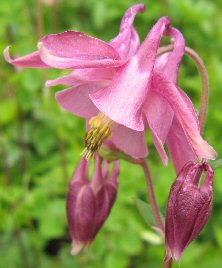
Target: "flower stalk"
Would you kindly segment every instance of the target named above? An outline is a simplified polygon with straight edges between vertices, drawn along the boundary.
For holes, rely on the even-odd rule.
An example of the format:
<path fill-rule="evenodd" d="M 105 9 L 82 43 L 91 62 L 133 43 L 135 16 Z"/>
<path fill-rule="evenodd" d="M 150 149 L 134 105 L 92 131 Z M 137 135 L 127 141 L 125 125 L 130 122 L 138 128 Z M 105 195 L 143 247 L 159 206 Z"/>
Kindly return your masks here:
<path fill-rule="evenodd" d="M 169 260 L 165 259 L 164 262 L 164 268 L 171 268 L 172 266 L 173 261 L 171 257 Z"/>
<path fill-rule="evenodd" d="M 143 162 L 141 165 L 143 166 L 144 172 L 146 176 L 148 188 L 150 202 L 157 225 L 158 229 L 160 230 L 162 235 L 165 236 L 165 226 L 161 217 L 160 209 L 159 209 L 156 198 L 153 185 L 152 179 L 149 167 L 146 159 L 145 158 Z M 172 258 L 169 259 L 165 258 L 164 261 L 164 268 L 171 268 L 172 266 L 172 262 L 173 262 Z"/>
<path fill-rule="evenodd" d="M 161 217 L 160 211 L 158 206 L 154 190 L 153 186 L 152 179 L 148 164 L 145 158 L 142 164 L 141 164 L 144 170 L 145 175 L 147 180 L 148 189 L 150 201 L 151 206 L 153 210 L 154 215 L 156 220 L 157 226 L 163 235 L 164 235 L 165 231 L 165 227 Z"/>

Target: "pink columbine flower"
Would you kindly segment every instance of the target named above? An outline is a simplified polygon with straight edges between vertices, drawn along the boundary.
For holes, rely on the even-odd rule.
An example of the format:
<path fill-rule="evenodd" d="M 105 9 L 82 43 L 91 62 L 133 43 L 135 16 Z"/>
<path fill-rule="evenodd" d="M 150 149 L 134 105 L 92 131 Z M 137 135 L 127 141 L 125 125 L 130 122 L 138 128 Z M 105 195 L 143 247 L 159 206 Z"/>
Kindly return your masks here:
<path fill-rule="evenodd" d="M 168 257 L 172 257 L 180 262 L 182 254 L 185 249 L 199 234 L 206 224 L 210 217 L 212 209 L 213 187 L 214 177 L 214 173 L 211 167 L 208 163 L 199 163 L 189 162 L 182 169 L 172 187 L 169 197 L 166 219 L 166 244 L 168 251 Z M 203 172 L 207 174 L 204 182 L 201 186 L 201 176 Z"/>
<path fill-rule="evenodd" d="M 135 158 L 143 158 L 147 156 L 148 152 L 145 135 L 145 131 L 148 126 L 152 133 L 155 145 L 163 160 L 164 164 L 167 164 L 168 158 L 163 148 L 175 120 L 184 134 L 184 144 L 188 143 L 196 159 L 214 159 L 216 154 L 212 147 L 201 137 L 193 106 L 189 98 L 176 86 L 176 79 L 179 65 L 184 52 L 185 44 L 181 34 L 175 29 L 171 27 L 169 18 L 165 17 L 158 20 L 149 33 L 144 42 L 140 45 L 138 34 L 133 26 L 133 22 L 136 14 L 145 10 L 145 5 L 137 4 L 128 9 L 122 20 L 119 35 L 108 43 L 81 33 L 72 31 L 46 36 L 41 39 L 38 44 L 39 50 L 26 56 L 12 60 L 9 55 L 9 49 L 5 49 L 5 57 L 11 64 L 27 67 L 50 67 L 66 69 L 78 69 L 69 75 L 52 81 L 48 81 L 48 85 L 66 84 L 72 87 L 57 93 L 56 97 L 58 101 L 64 108 L 73 113 L 86 118 L 91 128 L 86 135 L 85 142 L 86 148 L 84 154 L 88 158 L 96 153 L 104 142 L 109 140 L 118 148 Z M 169 35 L 175 38 L 175 49 L 164 62 L 162 56 L 159 62 L 156 60 L 158 48 L 163 35 Z"/>
<path fill-rule="evenodd" d="M 93 178 L 91 182 L 88 178 L 89 168 L 90 162 L 83 157 L 73 176 L 67 197 L 67 216 L 69 229 L 72 237 L 73 243 L 71 254 L 75 255 L 84 247 L 93 242 L 98 232 L 109 215 L 116 198 L 118 185 L 119 167 L 119 161 L 115 161 L 113 170 L 110 174 L 109 169 L 110 164 L 107 161 L 102 169 L 102 159 L 97 156 L 95 161 L 95 168 Z"/>

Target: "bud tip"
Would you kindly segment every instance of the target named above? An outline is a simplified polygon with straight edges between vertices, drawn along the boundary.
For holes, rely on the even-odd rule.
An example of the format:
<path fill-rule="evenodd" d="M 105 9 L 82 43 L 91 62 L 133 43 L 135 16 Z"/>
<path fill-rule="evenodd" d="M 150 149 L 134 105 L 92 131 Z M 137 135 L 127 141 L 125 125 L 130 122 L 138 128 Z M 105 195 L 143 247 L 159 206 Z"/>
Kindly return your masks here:
<path fill-rule="evenodd" d="M 82 242 L 78 241 L 73 241 L 72 244 L 71 255 L 75 256 L 76 255 L 81 251 L 84 246 L 84 244 Z"/>

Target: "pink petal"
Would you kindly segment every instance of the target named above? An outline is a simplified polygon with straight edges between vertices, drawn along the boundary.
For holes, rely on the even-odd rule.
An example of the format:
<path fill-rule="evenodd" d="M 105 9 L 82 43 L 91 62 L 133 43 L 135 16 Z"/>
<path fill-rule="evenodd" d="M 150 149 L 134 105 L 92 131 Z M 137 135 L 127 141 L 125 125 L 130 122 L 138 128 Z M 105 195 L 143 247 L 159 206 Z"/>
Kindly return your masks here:
<path fill-rule="evenodd" d="M 176 117 L 175 117 L 173 121 L 172 126 L 169 132 L 167 139 L 167 143 L 174 165 L 177 174 L 178 174 L 185 164 L 191 161 L 192 162 L 196 162 L 198 159 L 193 149 L 189 143 L 183 130 Z M 188 108 L 191 112 L 195 120 L 199 131 L 199 125 L 198 116 L 196 111 L 190 99 L 184 91 L 180 89 L 178 89 L 181 96 L 186 103 L 186 104 Z"/>
<path fill-rule="evenodd" d="M 124 59 L 133 55 L 134 55 L 137 50 L 140 43 L 139 37 L 136 31 L 133 26 L 133 24 L 135 17 L 137 13 L 141 13 L 145 11 L 146 7 L 144 4 L 136 4 L 128 9 L 125 14 L 122 20 L 120 28 L 120 32 L 118 36 L 111 40 L 110 45 L 116 49 L 120 55 L 122 59 Z"/>
<path fill-rule="evenodd" d="M 183 36 L 180 32 L 180 31 L 175 28 L 171 27 L 169 27 L 167 31 L 167 35 L 173 37 L 174 39 L 174 48 L 172 52 L 170 53 L 167 61 L 165 65 L 163 70 L 162 70 L 167 77 L 170 78 L 171 81 L 176 84 L 178 79 L 178 77 L 179 67 L 183 58 L 185 51 L 185 41 Z"/>
<path fill-rule="evenodd" d="M 48 35 L 44 37 L 39 41 L 38 45 L 40 53 L 40 56 L 45 63 L 56 68 L 62 69 L 85 68 L 117 66 L 121 65 L 125 62 L 123 60 L 122 62 L 118 53 L 113 47 L 101 40 L 87 35 L 83 33 L 79 32 L 72 31 L 69 31 L 58 34 L 54 34 Z"/>
<path fill-rule="evenodd" d="M 145 12 L 145 4 L 137 4 L 127 10 L 122 20 L 120 31 L 119 35 L 112 40 L 111 40 L 110 44 L 119 54 L 123 58 L 131 57 L 131 55 L 134 55 L 140 45 L 140 41 L 139 36 L 134 27 L 133 28 L 133 23 L 135 16 L 138 12 Z M 105 68 L 102 70 L 99 68 L 89 68 L 84 70 L 80 69 L 75 71 L 69 75 L 61 77 L 55 80 L 51 80 L 47 81 L 46 86 L 54 86 L 59 84 L 72 85 L 79 85 L 83 83 L 81 82 L 92 81 L 107 80 L 111 80 L 115 72 L 115 68 Z"/>
<path fill-rule="evenodd" d="M 179 92 L 183 100 L 186 104 L 188 108 L 191 112 L 195 121 L 196 121 L 196 124 L 199 131 L 200 131 L 199 121 L 197 112 L 190 98 L 189 97 L 182 89 L 178 88 L 177 89 Z"/>
<path fill-rule="evenodd" d="M 174 112 L 167 101 L 153 90 L 155 90 L 155 83 L 151 83 L 152 90 L 148 94 L 143 109 L 147 119 L 153 137 L 154 143 L 158 151 L 162 158 L 164 164 L 168 164 L 168 158 L 164 148 L 164 144 L 173 120 Z M 174 50 L 170 53 L 164 54 L 156 60 L 154 70 L 164 73 L 168 77 L 171 82 L 176 83 L 177 81 L 179 66 L 183 57 L 185 50 L 185 42 L 183 37 L 181 33 L 177 30 L 171 27 L 169 27 L 166 34 L 174 37 Z"/>
<path fill-rule="evenodd" d="M 50 68 L 50 66 L 44 63 L 41 59 L 38 51 L 32 53 L 25 56 L 14 59 L 11 58 L 9 52 L 10 46 L 9 46 L 5 48 L 4 53 L 5 60 L 9 63 L 16 66 L 23 67 L 40 68 Z"/>
<path fill-rule="evenodd" d="M 168 158 L 164 148 L 164 144 L 173 120 L 174 114 L 173 110 L 163 97 L 159 95 L 155 92 L 154 91 L 150 91 L 147 96 L 147 98 L 146 102 L 143 107 L 144 113 L 147 119 L 149 127 L 151 131 L 153 137 L 154 143 L 159 153 L 162 158 L 163 163 L 166 165 L 168 164 Z"/>
<path fill-rule="evenodd" d="M 168 134 L 167 141 L 168 148 L 173 161 L 176 172 L 178 174 L 186 163 L 190 162 L 196 162 L 198 159 L 192 147 L 189 143 L 185 134 L 177 118 L 174 118 L 171 129 L 170 130 Z"/>
<path fill-rule="evenodd" d="M 211 146 L 207 142 L 203 140 L 200 134 L 199 127 L 193 114 L 193 112 L 187 104 L 177 89 L 177 87 L 171 83 L 172 82 L 162 74 L 156 72 L 153 77 L 153 82 L 155 85 L 155 90 L 165 98 L 169 103 L 173 109 L 178 120 L 182 127 L 184 132 L 198 159 L 215 159 L 217 154 Z"/>
<path fill-rule="evenodd" d="M 163 17 L 158 20 L 158 21 L 153 27 L 143 43 L 142 44 L 137 54 L 139 61 L 141 71 L 151 71 L 153 68 L 154 62 L 156 58 L 156 53 L 163 35 L 168 27 L 170 27 L 170 23 L 171 23 L 170 19 L 167 17 Z"/>
<path fill-rule="evenodd" d="M 154 69 L 156 71 L 162 72 L 163 71 L 166 64 L 170 55 L 173 52 L 170 52 L 163 54 L 160 56 L 158 56 L 155 62 Z"/>
<path fill-rule="evenodd" d="M 131 35 L 131 44 L 130 49 L 128 55 L 129 58 L 136 54 L 136 53 L 138 50 L 140 46 L 140 38 L 138 33 L 134 27 L 133 27 Z"/>
<path fill-rule="evenodd" d="M 91 99 L 98 108 L 101 111 L 114 121 L 127 127 L 139 131 L 144 131 L 144 126 L 143 117 L 141 109 L 149 89 L 148 85 L 149 85 L 151 77 L 158 46 L 165 30 L 169 23 L 169 19 L 165 17 L 158 21 L 154 27 L 151 30 L 145 41 L 135 56 L 123 66 L 119 67 L 118 70 L 114 76 L 112 82 L 109 87 L 90 95 Z"/>
<path fill-rule="evenodd" d="M 91 186 L 94 192 L 97 193 L 103 185 L 103 180 L 104 180 L 103 176 L 102 167 L 102 160 L 97 154 L 95 158 L 95 162 L 94 169 L 93 178 L 91 182 Z"/>
<path fill-rule="evenodd" d="M 107 180 L 109 183 L 110 184 L 114 187 L 117 188 L 118 186 L 119 181 L 120 167 L 120 161 L 118 160 L 116 161 L 114 161 L 113 164 L 113 170 L 110 176 L 106 178 L 108 179 Z M 104 172 L 105 174 L 105 169 Z"/>
<path fill-rule="evenodd" d="M 89 99 L 89 94 L 95 92 L 104 87 L 104 84 L 100 83 L 87 83 L 76 87 L 72 87 L 68 89 L 63 90 L 56 93 L 56 98 L 59 103 L 62 107 L 68 111 L 73 113 L 79 116 L 84 117 L 89 119 L 90 118 L 98 113 L 98 110 L 92 102 L 90 98 Z"/>
<path fill-rule="evenodd" d="M 59 84 L 69 85 L 71 86 L 75 86 L 88 82 L 111 80 L 115 72 L 115 68 L 89 68 L 87 69 L 78 69 L 74 71 L 70 74 L 65 76 L 60 77 L 54 80 L 48 80 L 46 83 L 47 86 L 55 86 Z"/>
<path fill-rule="evenodd" d="M 127 154 L 135 158 L 145 158 L 148 154 L 148 150 L 146 142 L 145 132 L 135 131 L 124 126 L 118 124 L 115 129 L 113 135 L 111 142 L 112 141 L 116 147 L 123 151 Z"/>
<path fill-rule="evenodd" d="M 85 158 L 82 158 L 75 171 L 72 178 L 71 184 L 76 183 L 77 181 L 86 183 L 86 181 L 88 181 L 89 164 L 89 160 L 88 162 Z"/>

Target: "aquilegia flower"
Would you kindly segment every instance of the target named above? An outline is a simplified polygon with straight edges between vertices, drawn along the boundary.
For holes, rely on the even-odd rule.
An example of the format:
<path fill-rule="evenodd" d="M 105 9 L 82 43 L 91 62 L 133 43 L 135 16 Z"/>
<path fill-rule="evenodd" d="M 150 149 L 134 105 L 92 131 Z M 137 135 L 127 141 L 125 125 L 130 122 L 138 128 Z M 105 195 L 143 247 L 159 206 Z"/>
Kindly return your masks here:
<path fill-rule="evenodd" d="M 82 248 L 93 242 L 93 240 L 109 215 L 116 198 L 118 185 L 119 167 L 119 161 L 114 161 L 114 167 L 111 173 L 109 171 L 110 164 L 106 161 L 104 167 L 102 167 L 102 159 L 97 155 L 96 160 L 94 174 L 91 182 L 88 177 L 90 162 L 83 157 L 73 176 L 67 197 L 67 211 L 68 225 L 72 237 L 73 243 L 71 254 L 76 255 Z"/>
<path fill-rule="evenodd" d="M 110 173 L 109 169 L 110 163 L 99 156 L 101 146 L 110 146 L 112 153 L 116 149 L 121 150 L 134 158 L 145 158 L 149 154 L 146 142 L 146 129 L 150 128 L 155 146 L 165 165 L 169 162 L 163 145 L 167 144 L 178 176 L 171 189 L 168 203 L 166 221 L 166 235 L 167 257 L 172 257 L 179 261 L 184 250 L 199 234 L 209 219 L 212 208 L 212 201 L 214 173 L 207 160 L 216 158 L 216 152 L 201 136 L 197 113 L 190 99 L 178 85 L 178 72 L 185 50 L 185 42 L 181 32 L 171 26 L 171 20 L 167 17 L 160 18 L 152 28 L 141 45 L 139 36 L 133 25 L 136 14 L 145 11 L 145 4 L 137 4 L 127 10 L 120 25 L 120 33 L 108 43 L 80 32 L 72 31 L 47 35 L 38 42 L 38 50 L 23 57 L 11 59 L 8 46 L 4 52 L 5 60 L 14 65 L 22 67 L 67 69 L 74 70 L 71 74 L 45 82 L 49 86 L 63 84 L 71 87 L 57 93 L 56 98 L 61 106 L 67 110 L 86 119 L 87 127 L 83 157 L 72 179 L 67 198 L 67 215 L 69 228 L 73 242 L 72 254 L 76 254 L 94 240 L 98 232 L 109 215 L 115 201 L 118 187 L 119 161 L 113 161 L 114 168 Z M 148 167 L 144 159 L 133 159 L 134 162 L 142 163 L 148 180 L 149 188 L 151 192 L 151 200 L 157 220 L 161 218 L 158 211 Z M 159 56 L 157 51 L 164 36 L 172 37 L 174 41 L 173 51 L 169 53 Z M 88 179 L 89 168 L 90 162 L 86 160 L 95 156 L 95 168 L 92 181 Z M 207 174 L 204 183 L 200 183 L 203 171 Z"/>
<path fill-rule="evenodd" d="M 214 159 L 216 154 L 212 147 L 201 137 L 193 106 L 188 97 L 177 88 L 175 79 L 185 46 L 182 36 L 170 26 L 170 18 L 162 17 L 152 28 L 144 42 L 140 46 L 138 34 L 133 26 L 134 17 L 139 12 L 143 12 L 146 7 L 142 4 L 137 4 L 127 11 L 122 21 L 119 35 L 108 44 L 103 41 L 78 32 L 70 31 L 59 34 L 47 35 L 38 42 L 39 50 L 26 56 L 12 60 L 9 55 L 8 47 L 5 51 L 5 57 L 11 64 L 27 67 L 49 67 L 71 69 L 77 69 L 70 75 L 59 78 L 54 81 L 48 81 L 48 85 L 54 85 L 61 83 L 72 86 L 71 88 L 58 92 L 56 96 L 57 100 L 64 108 L 73 113 L 86 118 L 91 128 L 86 135 L 84 155 L 88 158 L 94 155 L 108 139 L 118 148 L 135 158 L 145 158 L 148 153 L 145 136 L 145 131 L 148 126 L 151 130 L 156 147 L 162 158 L 163 162 L 167 164 L 168 159 L 164 149 L 164 144 L 174 121 L 178 121 L 179 127 L 183 130 L 185 141 L 190 147 L 197 159 Z M 179 55 L 175 57 L 169 57 L 163 69 L 158 69 L 158 65 L 156 60 L 158 48 L 163 35 L 169 35 L 175 37 L 175 47 L 172 55 Z M 156 62 L 157 67 L 153 68 Z"/>
<path fill-rule="evenodd" d="M 211 167 L 208 163 L 198 163 L 188 162 L 183 168 L 179 174 L 171 189 L 168 203 L 166 219 L 166 244 L 168 252 L 168 257 L 172 257 L 179 261 L 184 250 L 199 234 L 206 224 L 210 217 L 212 209 L 213 187 L 214 177 L 214 173 Z M 206 177 L 204 183 L 201 182 L 201 175 L 206 172 Z"/>

